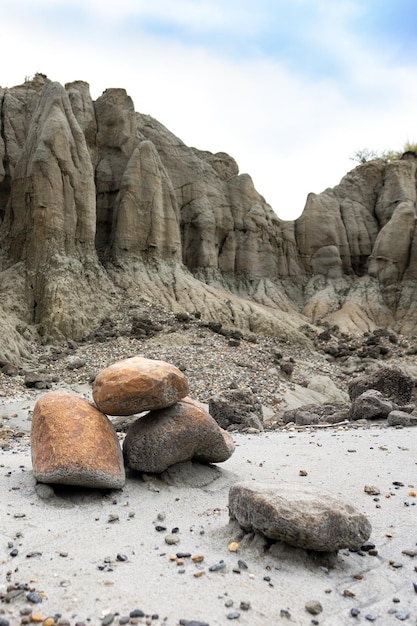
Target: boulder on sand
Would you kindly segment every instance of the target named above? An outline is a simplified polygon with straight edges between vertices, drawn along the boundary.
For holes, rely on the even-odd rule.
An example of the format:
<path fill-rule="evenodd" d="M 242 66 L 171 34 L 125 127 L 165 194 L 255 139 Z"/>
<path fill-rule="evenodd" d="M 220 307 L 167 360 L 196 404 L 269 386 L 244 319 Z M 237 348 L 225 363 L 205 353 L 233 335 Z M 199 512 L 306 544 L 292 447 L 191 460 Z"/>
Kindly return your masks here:
<path fill-rule="evenodd" d="M 65 392 L 49 392 L 39 398 L 34 407 L 31 430 L 31 449 L 34 478 L 43 483 L 54 483 L 87 487 L 115 489 L 122 488 L 125 482 L 125 473 L 122 454 L 116 433 L 109 419 L 87 400 Z"/>
<path fill-rule="evenodd" d="M 171 406 L 189 394 L 188 383 L 183 373 L 174 365 L 158 360 L 154 360 L 136 356 L 119 361 L 100 371 L 94 381 L 92 391 L 94 401 L 100 410 L 109 415 L 130 415 L 146 411 L 162 409 Z"/>
<path fill-rule="evenodd" d="M 371 535 L 371 525 L 367 518 L 350 504 L 335 497 L 331 494 L 317 490 L 311 487 L 302 487 L 292 484 L 235 483 L 229 490 L 229 513 L 231 519 L 235 519 L 244 530 L 258 532 L 270 539 L 278 540 L 299 548 L 323 552 L 333 552 L 343 548 L 359 549 Z"/>
<path fill-rule="evenodd" d="M 156 411 L 152 411 L 136 420 L 128 430 L 123 446 L 123 453 L 127 466 L 136 471 L 154 473 L 161 473 L 171 466 L 181 462 L 193 460 L 205 463 L 216 463 L 226 461 L 234 451 L 234 444 L 230 435 L 218 426 L 216 422 L 200 404 L 188 397 L 170 407 Z"/>

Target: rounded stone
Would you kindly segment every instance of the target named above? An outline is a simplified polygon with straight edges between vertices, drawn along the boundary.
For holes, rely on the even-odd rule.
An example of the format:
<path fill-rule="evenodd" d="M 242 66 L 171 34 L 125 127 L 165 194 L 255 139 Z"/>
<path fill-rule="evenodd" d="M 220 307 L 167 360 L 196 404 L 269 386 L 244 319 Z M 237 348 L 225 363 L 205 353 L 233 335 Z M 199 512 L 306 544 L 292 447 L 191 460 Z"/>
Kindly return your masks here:
<path fill-rule="evenodd" d="M 171 406 L 186 396 L 189 391 L 188 383 L 184 375 L 177 367 L 164 361 L 148 359 L 141 357 L 132 357 L 117 362 L 104 369 L 96 376 L 92 389 L 93 399 L 100 410 L 109 415 L 131 415 L 145 411 L 162 409 Z"/>

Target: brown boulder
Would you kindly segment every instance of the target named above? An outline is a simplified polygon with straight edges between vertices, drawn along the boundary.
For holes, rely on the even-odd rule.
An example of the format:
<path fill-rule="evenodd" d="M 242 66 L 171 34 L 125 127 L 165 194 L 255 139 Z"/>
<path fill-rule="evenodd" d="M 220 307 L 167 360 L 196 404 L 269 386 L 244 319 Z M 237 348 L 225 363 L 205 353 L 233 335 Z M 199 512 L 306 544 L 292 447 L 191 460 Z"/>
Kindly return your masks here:
<path fill-rule="evenodd" d="M 205 463 L 216 463 L 226 461 L 234 451 L 234 444 L 230 435 L 218 426 L 216 422 L 202 406 L 188 397 L 171 407 L 151 412 L 137 420 L 128 431 L 123 446 L 123 452 L 126 464 L 132 469 L 143 472 L 160 473 L 175 464 L 186 461 L 193 460 Z"/>
<path fill-rule="evenodd" d="M 145 411 L 162 409 L 170 406 L 186 396 L 189 392 L 188 383 L 183 373 L 176 367 L 163 361 L 148 359 L 140 357 L 132 357 L 113 364 L 99 372 L 93 384 L 92 392 L 95 403 L 101 411 L 110 415 L 130 415 Z"/>
<path fill-rule="evenodd" d="M 66 392 L 49 392 L 38 399 L 34 408 L 31 431 L 31 451 L 34 476 L 40 482 L 114 489 L 123 487 L 125 480 L 125 474 L 121 449 L 114 428 L 106 416 L 86 400 Z"/>

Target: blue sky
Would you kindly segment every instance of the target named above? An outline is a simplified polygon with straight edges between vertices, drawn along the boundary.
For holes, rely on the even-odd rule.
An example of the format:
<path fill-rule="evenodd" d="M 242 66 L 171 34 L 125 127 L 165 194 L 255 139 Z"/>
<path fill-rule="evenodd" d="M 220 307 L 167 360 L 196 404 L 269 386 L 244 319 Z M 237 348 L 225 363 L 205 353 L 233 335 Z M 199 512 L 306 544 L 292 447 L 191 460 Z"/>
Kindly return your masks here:
<path fill-rule="evenodd" d="M 62 83 L 79 79 L 89 82 L 93 99 L 108 87 L 124 87 L 132 97 L 137 111 L 153 115 L 186 143 L 202 149 L 228 152 L 237 160 L 241 171 L 251 174 L 256 187 L 282 219 L 292 219 L 301 214 L 308 193 L 334 186 L 355 163 L 348 158 L 364 146 L 376 150 L 401 148 L 406 140 L 417 141 L 417 36 L 417 2 L 411 0 L 4 0 L 0 4 L 3 58 L 0 85 L 4 87 L 22 83 L 26 77 L 41 72 Z"/>

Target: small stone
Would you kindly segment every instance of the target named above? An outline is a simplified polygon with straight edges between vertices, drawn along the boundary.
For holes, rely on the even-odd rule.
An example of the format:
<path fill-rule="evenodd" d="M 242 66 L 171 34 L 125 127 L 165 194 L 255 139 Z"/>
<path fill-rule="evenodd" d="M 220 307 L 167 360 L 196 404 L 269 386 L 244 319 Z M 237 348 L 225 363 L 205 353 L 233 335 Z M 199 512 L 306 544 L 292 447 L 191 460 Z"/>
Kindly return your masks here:
<path fill-rule="evenodd" d="M 417 583 L 415 582 L 413 582 L 413 585 L 415 593 L 417 593 Z"/>
<path fill-rule="evenodd" d="M 119 625 L 122 626 L 123 626 L 129 623 L 130 619 L 130 617 L 128 616 L 121 616 L 119 619 Z"/>
<path fill-rule="evenodd" d="M 406 620 L 410 617 L 410 614 L 408 612 L 404 611 L 398 611 L 395 613 L 395 617 L 401 621 L 405 621 Z"/>
<path fill-rule="evenodd" d="M 43 599 L 38 593 L 34 592 L 29 592 L 28 594 L 27 592 L 26 599 L 30 602 L 35 604 L 39 603 L 42 603 Z"/>
<path fill-rule="evenodd" d="M 224 605 L 225 607 L 229 608 L 233 606 L 233 601 L 232 599 L 228 599 L 228 601 L 227 599 Z"/>
<path fill-rule="evenodd" d="M 244 611 L 248 611 L 251 607 L 251 605 L 249 601 L 241 601 L 240 605 L 240 609 Z"/>
<path fill-rule="evenodd" d="M 156 531 L 159 532 L 163 532 L 167 530 L 167 527 L 162 525 L 156 525 L 155 528 Z"/>
<path fill-rule="evenodd" d="M 119 515 L 117 514 L 109 514 L 108 519 L 108 523 L 113 523 L 117 521 L 119 521 Z"/>
<path fill-rule="evenodd" d="M 322 612 L 323 608 L 320 602 L 318 601 L 313 600 L 311 601 L 306 602 L 305 607 L 306 611 L 311 614 L 313 615 L 317 615 Z"/>
<path fill-rule="evenodd" d="M 350 610 L 350 614 L 352 617 L 356 617 L 359 616 L 360 612 L 361 611 L 357 608 L 353 608 Z"/>
<path fill-rule="evenodd" d="M 373 622 L 374 621 L 378 618 L 372 614 L 366 614 L 365 617 L 366 620 L 369 621 Z"/>
<path fill-rule="evenodd" d="M 281 609 L 280 612 L 280 617 L 285 617 L 283 618 L 291 619 L 291 615 L 289 611 L 285 609 Z"/>
<path fill-rule="evenodd" d="M 44 620 L 42 626 L 54 626 L 55 624 L 56 623 L 54 618 L 52 617 L 48 617 L 48 618 Z"/>
<path fill-rule="evenodd" d="M 226 565 L 224 561 L 222 560 L 218 561 L 220 562 L 214 564 L 209 567 L 209 571 L 218 571 L 225 568 Z"/>
<path fill-rule="evenodd" d="M 193 555 L 191 558 L 194 563 L 200 563 L 205 560 L 203 555 Z"/>
<path fill-rule="evenodd" d="M 115 616 L 113 613 L 109 613 L 102 619 L 101 626 L 108 626 L 113 623 Z"/>
<path fill-rule="evenodd" d="M 239 547 L 239 543 L 235 541 L 234 541 L 229 544 L 228 549 L 231 552 L 235 552 L 237 551 Z"/>
<path fill-rule="evenodd" d="M 145 617 L 145 614 L 143 610 L 139 609 L 134 609 L 136 610 L 132 610 L 129 614 L 129 617 L 132 618 L 141 617 Z"/>
<path fill-rule="evenodd" d="M 118 553 L 116 557 L 117 561 L 124 562 L 128 560 L 128 559 L 127 555 L 120 553 Z"/>
<path fill-rule="evenodd" d="M 304 476 L 302 477 L 308 476 L 308 472 L 305 470 L 301 470 L 303 469 L 299 470 L 299 476 Z"/>
<path fill-rule="evenodd" d="M 375 486 L 373 486 L 365 485 L 364 490 L 364 492 L 370 495 L 377 496 L 381 493 L 379 488 Z"/>
<path fill-rule="evenodd" d="M 0 618 L 0 626 L 10 626 L 10 622 L 7 620 L 3 618 Z"/>
<path fill-rule="evenodd" d="M 168 545 L 175 545 L 179 543 L 180 539 L 178 535 L 176 534 L 170 534 L 165 536 L 165 543 Z"/>
<path fill-rule="evenodd" d="M 18 554 L 18 550 L 17 548 L 13 548 L 15 549 L 11 550 L 10 555 L 12 557 L 16 557 Z"/>
<path fill-rule="evenodd" d="M 201 621 L 197 620 L 194 620 L 180 619 L 180 622 L 179 622 L 181 626 L 208 626 L 210 625 L 206 622 Z"/>
<path fill-rule="evenodd" d="M 32 612 L 31 618 L 32 622 L 36 623 L 40 623 L 44 621 L 44 617 L 42 613 L 38 612 L 34 612 L 33 614 Z"/>
<path fill-rule="evenodd" d="M 244 560 L 240 559 L 238 561 L 238 567 L 241 569 L 248 569 L 248 566 Z"/>
<path fill-rule="evenodd" d="M 233 611 L 235 612 L 231 612 L 226 615 L 227 619 L 231 620 L 236 619 L 238 619 L 240 617 L 240 613 L 237 611 Z"/>

